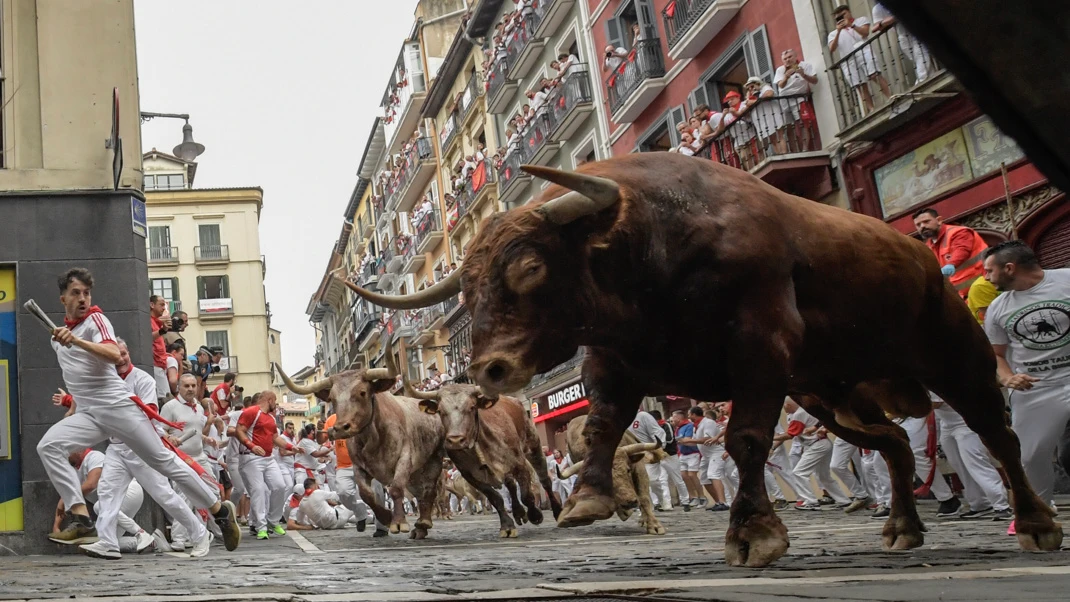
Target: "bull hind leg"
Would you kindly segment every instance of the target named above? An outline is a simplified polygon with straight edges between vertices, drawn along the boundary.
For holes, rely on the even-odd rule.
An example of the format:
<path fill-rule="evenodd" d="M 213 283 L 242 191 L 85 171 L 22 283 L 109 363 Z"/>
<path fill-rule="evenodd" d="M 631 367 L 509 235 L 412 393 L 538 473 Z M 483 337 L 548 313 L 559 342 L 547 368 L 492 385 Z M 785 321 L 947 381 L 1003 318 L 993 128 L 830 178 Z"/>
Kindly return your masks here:
<path fill-rule="evenodd" d="M 410 538 L 419 540 L 427 538 L 428 530 L 432 528 L 432 516 L 435 497 L 431 495 L 422 495 L 416 499 L 419 517 L 410 533 Z"/>
<path fill-rule="evenodd" d="M 549 499 L 551 511 L 555 520 L 560 516 L 562 508 L 559 497 L 553 490 L 552 481 L 547 468 L 545 457 L 542 453 L 539 444 L 539 440 L 533 430 L 528 435 L 528 442 L 526 445 L 526 459 L 531 465 L 545 494 Z"/>
<path fill-rule="evenodd" d="M 527 521 L 534 525 L 540 525 L 543 521 L 543 515 L 536 498 L 534 492 L 532 485 L 534 477 L 526 459 L 521 459 L 519 467 L 514 471 L 513 476 L 516 481 L 520 486 L 520 492 L 523 503 L 527 508 Z"/>
<path fill-rule="evenodd" d="M 591 410 L 587 418 L 583 431 L 587 452 L 575 491 L 567 500 L 558 518 L 558 527 L 582 526 L 612 517 L 618 508 L 613 489 L 613 460 L 622 436 L 635 417 L 642 399 L 640 385 L 633 378 L 634 371 L 614 360 L 608 359 L 594 351 L 590 351 L 583 366 L 585 386 L 591 401 Z M 623 500 L 625 506 L 633 507 L 638 500 Z"/>
<path fill-rule="evenodd" d="M 529 521 L 529 512 L 525 507 L 517 493 L 517 482 L 512 475 L 506 475 L 503 480 L 504 485 L 510 497 L 513 517 L 517 525 L 522 525 Z"/>
<path fill-rule="evenodd" d="M 410 530 L 408 525 L 404 508 L 405 496 L 405 487 L 396 484 L 392 484 L 387 488 L 387 492 L 393 501 L 394 506 L 389 525 L 389 530 L 391 534 L 406 533 Z"/>
<path fill-rule="evenodd" d="M 883 398 L 892 396 L 896 388 L 866 384 L 855 388 L 850 395 L 839 398 L 831 394 L 825 397 L 838 410 L 830 411 L 816 398 L 802 395 L 799 399 L 807 411 L 820 420 L 829 431 L 858 447 L 880 451 L 888 466 L 892 495 L 889 517 L 882 530 L 882 546 L 888 550 L 907 550 L 923 545 L 925 526 L 918 515 L 913 491 L 914 457 L 906 432 L 887 418 L 881 408 L 890 404 L 900 404 L 904 402 Z"/>
<path fill-rule="evenodd" d="M 471 483 L 481 494 L 483 494 L 498 514 L 500 522 L 500 538 L 514 538 L 518 537 L 518 533 L 516 525 L 505 509 L 504 500 L 496 488 L 486 483 Z"/>
<path fill-rule="evenodd" d="M 362 500 L 366 503 L 373 513 L 377 522 L 380 525 L 389 525 L 391 521 L 392 515 L 391 511 L 384 506 L 385 500 L 380 499 L 373 489 L 370 482 L 370 476 L 362 469 L 358 468 L 355 472 L 356 482 L 357 488 Z"/>

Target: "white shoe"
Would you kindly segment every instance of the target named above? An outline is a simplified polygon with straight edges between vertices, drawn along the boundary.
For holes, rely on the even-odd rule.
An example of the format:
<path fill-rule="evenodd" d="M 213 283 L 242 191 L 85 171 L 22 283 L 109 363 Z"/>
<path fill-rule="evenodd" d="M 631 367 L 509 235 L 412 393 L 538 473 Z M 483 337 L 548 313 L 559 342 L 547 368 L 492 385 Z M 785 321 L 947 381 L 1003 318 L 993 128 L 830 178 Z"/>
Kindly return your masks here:
<path fill-rule="evenodd" d="M 140 554 L 150 550 L 154 546 L 155 540 L 153 536 L 142 530 L 137 533 L 136 538 L 136 552 Z"/>
<path fill-rule="evenodd" d="M 118 550 L 110 548 L 102 541 L 98 541 L 91 544 L 83 544 L 78 547 L 86 552 L 90 557 L 113 560 L 121 559 L 121 554 Z"/>
<path fill-rule="evenodd" d="M 205 537 L 200 541 L 195 544 L 190 554 L 190 557 L 203 557 L 207 555 L 209 550 L 210 545 L 213 541 L 214 537 L 210 532 L 206 532 Z"/>
<path fill-rule="evenodd" d="M 171 545 L 167 540 L 162 530 L 156 529 L 152 535 L 155 552 L 160 553 L 171 551 Z"/>
<path fill-rule="evenodd" d="M 171 551 L 177 552 L 181 552 L 185 551 L 188 546 L 187 542 L 179 540 L 171 541 Z"/>

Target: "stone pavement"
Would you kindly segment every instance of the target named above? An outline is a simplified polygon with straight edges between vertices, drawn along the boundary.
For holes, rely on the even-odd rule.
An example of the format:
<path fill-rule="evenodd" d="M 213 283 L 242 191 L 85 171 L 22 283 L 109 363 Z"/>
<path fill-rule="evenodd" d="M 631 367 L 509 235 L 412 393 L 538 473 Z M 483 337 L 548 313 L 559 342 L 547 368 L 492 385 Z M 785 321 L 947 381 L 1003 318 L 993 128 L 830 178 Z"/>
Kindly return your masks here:
<path fill-rule="evenodd" d="M 167 554 L 131 556 L 110 563 L 77 555 L 0 557 L 0 599 L 83 598 L 141 600 L 276 600 L 321 602 L 355 600 L 567 599 L 578 594 L 651 596 L 655 599 L 766 600 L 825 599 L 848 600 L 1067 600 L 1066 584 L 1070 582 L 1070 551 L 1042 554 L 1020 553 L 1015 538 L 1005 536 L 1006 522 L 936 520 L 934 502 L 921 502 L 922 515 L 930 529 L 923 549 L 890 554 L 880 551 L 881 520 L 871 520 L 866 512 L 848 516 L 839 511 L 801 512 L 790 509 L 781 512 L 793 542 L 787 556 L 765 570 L 733 569 L 723 563 L 723 538 L 728 513 L 674 511 L 658 514 L 670 533 L 664 536 L 641 535 L 634 517 L 627 522 L 607 521 L 587 527 L 567 530 L 548 525 L 520 527 L 520 539 L 499 540 L 496 518 L 479 516 L 437 521 L 428 539 L 418 543 L 401 536 L 377 539 L 351 528 L 332 532 L 303 531 L 265 542 L 247 538 L 235 554 L 216 546 L 206 559 L 175 558 Z"/>

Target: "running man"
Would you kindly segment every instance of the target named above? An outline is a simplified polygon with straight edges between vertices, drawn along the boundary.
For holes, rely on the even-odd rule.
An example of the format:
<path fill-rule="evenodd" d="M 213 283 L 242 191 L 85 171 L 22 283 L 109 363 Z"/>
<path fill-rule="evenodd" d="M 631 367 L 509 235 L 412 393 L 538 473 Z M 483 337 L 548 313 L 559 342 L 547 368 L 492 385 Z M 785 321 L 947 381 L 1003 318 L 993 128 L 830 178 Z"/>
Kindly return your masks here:
<path fill-rule="evenodd" d="M 275 522 L 283 516 L 283 509 L 288 491 L 280 469 L 270 450 L 275 446 L 292 451 L 295 447 L 279 435 L 274 415 L 277 405 L 275 392 L 265 391 L 260 394 L 257 404 L 243 410 L 237 423 L 236 435 L 243 448 L 241 452 L 240 470 L 251 499 L 250 522 L 257 532 L 256 539 L 269 539 L 269 530 L 278 535 L 286 535 L 285 527 Z"/>

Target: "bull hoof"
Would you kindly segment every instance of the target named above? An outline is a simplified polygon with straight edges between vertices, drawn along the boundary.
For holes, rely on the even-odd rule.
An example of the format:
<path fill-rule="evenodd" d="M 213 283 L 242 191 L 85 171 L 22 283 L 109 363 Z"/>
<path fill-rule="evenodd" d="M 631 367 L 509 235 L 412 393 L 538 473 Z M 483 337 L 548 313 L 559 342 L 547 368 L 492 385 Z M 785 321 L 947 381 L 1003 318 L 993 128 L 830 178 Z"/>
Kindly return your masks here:
<path fill-rule="evenodd" d="M 882 533 L 882 548 L 889 551 L 902 551 L 917 548 L 924 544 L 924 533 L 927 529 L 918 517 L 912 518 L 905 516 L 891 516 L 885 524 Z"/>
<path fill-rule="evenodd" d="M 529 521 L 529 513 L 523 507 L 518 504 L 513 504 L 512 515 L 516 524 L 518 525 L 522 525 Z"/>
<path fill-rule="evenodd" d="M 391 523 L 389 527 L 389 532 L 392 534 L 397 534 L 401 531 L 400 530 L 398 523 Z"/>
<path fill-rule="evenodd" d="M 419 519 L 415 524 L 415 528 L 424 530 L 425 532 L 433 527 L 432 519 Z"/>
<path fill-rule="evenodd" d="M 726 562 L 731 566 L 757 568 L 766 566 L 785 554 L 789 546 L 787 529 L 775 514 L 753 514 L 737 526 L 729 528 L 726 534 L 725 555 Z"/>
<path fill-rule="evenodd" d="M 616 503 L 612 497 L 604 495 L 589 493 L 585 490 L 581 490 L 580 492 L 569 497 L 558 519 L 558 526 L 563 528 L 589 525 L 598 520 L 602 520 L 612 517 L 617 509 Z"/>
<path fill-rule="evenodd" d="M 534 525 L 540 525 L 543 521 L 544 518 L 541 510 L 537 508 L 532 508 L 527 511 L 527 517 L 529 522 Z"/>
<path fill-rule="evenodd" d="M 427 530 L 417 525 L 410 533 L 410 539 L 419 540 L 425 539 L 427 536 Z"/>
<path fill-rule="evenodd" d="M 652 535 L 663 535 L 667 532 L 664 526 L 655 517 L 651 517 L 651 520 L 642 525 L 645 529 L 647 534 Z"/>
<path fill-rule="evenodd" d="M 1056 551 L 1061 548 L 1063 537 L 1061 523 L 1055 522 L 1046 516 L 1045 520 L 1035 521 L 1017 520 L 1015 525 L 1019 544 L 1022 550 L 1031 552 Z"/>
<path fill-rule="evenodd" d="M 518 532 L 516 528 L 512 528 L 508 529 L 500 529 L 500 538 L 504 539 L 511 538 L 518 538 Z"/>

